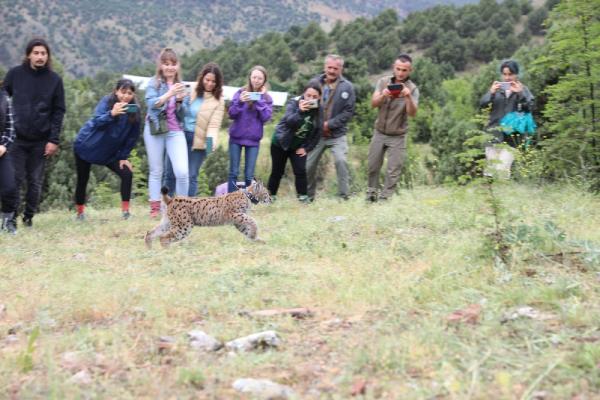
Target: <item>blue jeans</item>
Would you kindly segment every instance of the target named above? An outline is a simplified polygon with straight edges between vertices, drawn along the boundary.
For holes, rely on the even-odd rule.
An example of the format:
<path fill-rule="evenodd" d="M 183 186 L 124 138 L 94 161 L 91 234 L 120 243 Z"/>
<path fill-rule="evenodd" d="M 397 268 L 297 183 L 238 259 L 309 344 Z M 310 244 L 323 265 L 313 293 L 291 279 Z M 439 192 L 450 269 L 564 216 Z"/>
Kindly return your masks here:
<path fill-rule="evenodd" d="M 242 148 L 245 148 L 245 157 L 244 180 L 246 187 L 250 186 L 254 177 L 254 172 L 259 150 L 259 146 L 245 146 L 229 142 L 229 153 L 230 163 L 228 181 L 228 192 L 233 192 L 238 190 L 236 184 L 239 173 Z"/>
<path fill-rule="evenodd" d="M 207 155 L 211 152 L 212 144 L 212 138 L 207 137 L 207 146 L 206 150 L 192 150 L 194 132 L 185 131 L 188 153 L 188 169 L 189 183 L 188 196 L 193 197 L 197 195 L 198 185 L 198 179 L 199 171 Z M 166 158 L 165 163 L 165 175 L 164 180 L 165 184 L 169 189 L 171 195 L 175 184 L 175 176 L 169 158 Z"/>
<path fill-rule="evenodd" d="M 149 166 L 149 177 L 148 181 L 149 189 L 149 197 L 150 201 L 160 201 L 161 197 L 161 186 L 163 175 L 164 161 L 166 157 L 172 161 L 176 178 L 175 190 L 178 195 L 187 195 L 189 182 L 188 175 L 188 164 L 185 137 L 183 131 L 171 131 L 165 134 L 157 135 L 151 135 L 147 122 L 144 129 L 144 140 L 146 148 Z"/>

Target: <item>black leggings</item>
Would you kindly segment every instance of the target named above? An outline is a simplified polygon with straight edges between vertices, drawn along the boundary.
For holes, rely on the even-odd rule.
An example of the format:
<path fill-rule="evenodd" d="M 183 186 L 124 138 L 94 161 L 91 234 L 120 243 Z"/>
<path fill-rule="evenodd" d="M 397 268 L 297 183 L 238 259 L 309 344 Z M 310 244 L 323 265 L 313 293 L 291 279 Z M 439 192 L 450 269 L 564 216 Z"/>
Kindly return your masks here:
<path fill-rule="evenodd" d="M 295 177 L 295 184 L 297 195 L 307 195 L 307 182 L 306 163 L 307 155 L 301 157 L 294 152 L 297 150 L 285 150 L 279 146 L 275 145 L 271 145 L 272 171 L 268 183 L 268 190 L 272 195 L 276 195 L 278 190 L 281 179 L 283 177 L 287 160 L 289 157 L 292 167 Z"/>
<path fill-rule="evenodd" d="M 90 173 L 91 163 L 83 160 L 76 154 L 75 154 L 77 177 L 77 183 L 75 195 L 75 203 L 79 205 L 85 204 L 86 196 L 86 190 Z M 131 193 L 133 177 L 132 172 L 127 167 L 119 168 L 119 161 L 115 161 L 106 165 L 105 166 L 111 170 L 121 178 L 121 185 L 120 189 L 122 201 L 129 201 L 131 197 Z"/>

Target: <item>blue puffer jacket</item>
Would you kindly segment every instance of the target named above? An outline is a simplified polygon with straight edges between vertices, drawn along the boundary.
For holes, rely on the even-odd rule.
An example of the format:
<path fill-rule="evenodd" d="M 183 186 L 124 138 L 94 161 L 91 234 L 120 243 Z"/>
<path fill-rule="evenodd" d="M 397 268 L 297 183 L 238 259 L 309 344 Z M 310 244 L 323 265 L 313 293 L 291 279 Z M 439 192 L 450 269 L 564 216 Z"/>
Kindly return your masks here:
<path fill-rule="evenodd" d="M 105 165 L 118 160 L 127 160 L 131 151 L 134 147 L 140 134 L 140 120 L 139 115 L 135 123 L 129 122 L 129 115 L 126 114 L 115 117 L 111 117 L 111 107 L 109 107 L 109 100 L 110 96 L 106 96 L 100 101 L 95 110 L 93 117 L 85 123 L 78 133 L 74 143 L 74 151 L 80 158 L 92 164 Z"/>

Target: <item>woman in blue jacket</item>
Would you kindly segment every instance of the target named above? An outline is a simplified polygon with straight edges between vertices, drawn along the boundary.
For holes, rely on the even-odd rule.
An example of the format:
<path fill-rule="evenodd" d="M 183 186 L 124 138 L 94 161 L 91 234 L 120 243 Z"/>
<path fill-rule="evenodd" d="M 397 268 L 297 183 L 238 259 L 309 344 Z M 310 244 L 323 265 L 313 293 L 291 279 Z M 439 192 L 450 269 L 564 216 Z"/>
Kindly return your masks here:
<path fill-rule="evenodd" d="M 127 219 L 130 215 L 129 210 L 129 201 L 131 196 L 132 180 L 132 166 L 128 158 L 138 139 L 140 132 L 140 110 L 135 98 L 135 84 L 127 78 L 119 80 L 113 93 L 103 98 L 96 107 L 93 117 L 81 128 L 74 142 L 74 150 L 76 163 L 77 181 L 75 200 L 77 211 L 77 219 L 85 219 L 84 209 L 85 205 L 86 189 L 92 164 L 103 165 L 115 172 L 121 179 L 121 193 L 123 218 Z"/>

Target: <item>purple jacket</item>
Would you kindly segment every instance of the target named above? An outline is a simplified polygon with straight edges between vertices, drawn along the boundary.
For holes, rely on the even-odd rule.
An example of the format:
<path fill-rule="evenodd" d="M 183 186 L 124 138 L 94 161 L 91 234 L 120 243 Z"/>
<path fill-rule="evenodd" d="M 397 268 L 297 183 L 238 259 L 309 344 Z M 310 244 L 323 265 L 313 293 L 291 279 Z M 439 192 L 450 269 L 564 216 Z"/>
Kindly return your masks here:
<path fill-rule="evenodd" d="M 261 140 L 263 136 L 263 125 L 272 118 L 272 98 L 267 94 L 263 94 L 261 99 L 251 104 L 240 101 L 240 95 L 244 88 L 237 91 L 234 95 L 228 110 L 229 116 L 233 121 L 229 130 L 229 142 L 245 146 L 259 146 Z"/>

